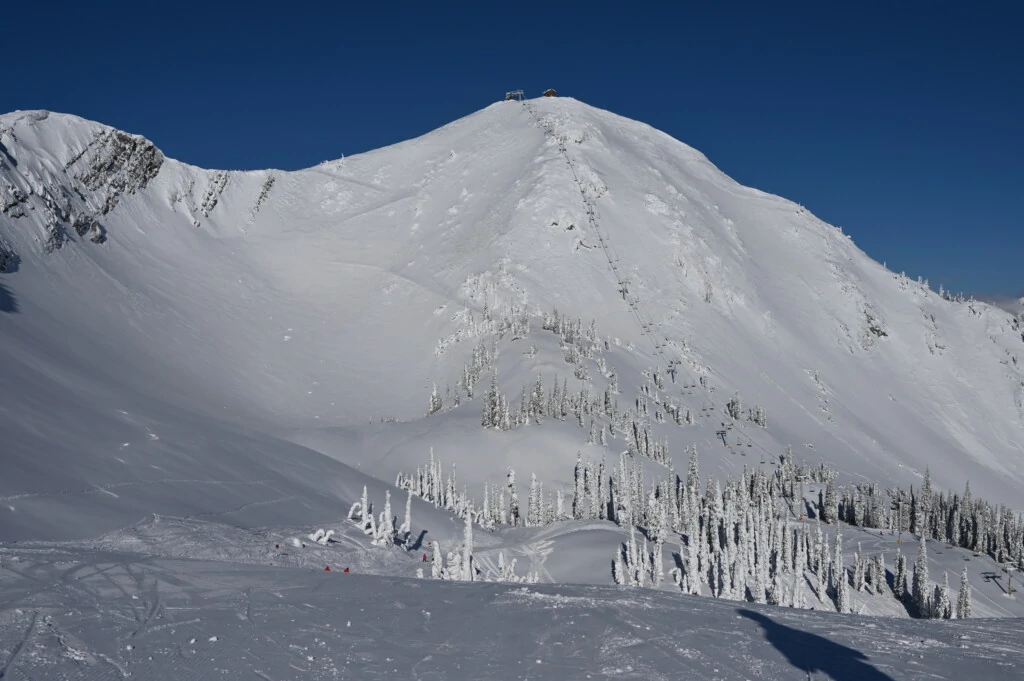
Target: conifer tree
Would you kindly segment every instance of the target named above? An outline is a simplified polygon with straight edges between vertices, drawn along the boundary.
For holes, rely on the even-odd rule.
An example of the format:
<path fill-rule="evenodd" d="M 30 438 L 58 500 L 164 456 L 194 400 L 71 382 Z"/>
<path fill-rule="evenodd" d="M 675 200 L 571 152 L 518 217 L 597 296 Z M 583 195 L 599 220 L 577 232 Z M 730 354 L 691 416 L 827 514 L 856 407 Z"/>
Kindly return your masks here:
<path fill-rule="evenodd" d="M 906 583 L 907 579 L 906 564 L 906 557 L 898 546 L 895 563 L 895 571 L 893 591 L 896 598 L 900 600 L 904 599 L 906 595 Z"/>
<path fill-rule="evenodd" d="M 527 526 L 535 526 L 540 524 L 540 509 L 541 499 L 539 493 L 538 482 L 535 474 L 531 474 L 531 480 L 528 499 Z"/>
<path fill-rule="evenodd" d="M 968 582 L 967 568 L 964 566 L 961 573 L 960 584 L 955 615 L 957 619 L 967 619 L 972 616 L 971 595 L 971 588 Z"/>
<path fill-rule="evenodd" d="M 516 483 L 515 472 L 512 467 L 508 467 L 507 474 L 507 484 L 510 500 L 510 514 L 509 523 L 513 526 L 519 526 L 521 523 L 519 505 L 518 489 Z"/>
<path fill-rule="evenodd" d="M 805 534 L 801 526 L 796 533 L 796 546 L 794 564 L 794 571 L 801 580 L 807 567 L 807 551 L 806 547 Z"/>
<path fill-rule="evenodd" d="M 393 546 L 396 533 L 390 500 L 390 491 L 386 491 L 385 502 L 384 509 L 380 515 L 377 525 L 373 543 L 388 548 Z"/>
<path fill-rule="evenodd" d="M 601 496 L 601 478 L 604 477 L 604 464 L 599 464 L 593 467 L 588 460 L 588 466 L 590 471 L 587 476 L 587 484 L 588 488 L 587 492 L 590 496 L 590 518 L 597 519 L 601 517 L 601 506 L 604 502 Z"/>
<path fill-rule="evenodd" d="M 912 601 L 919 617 L 930 617 L 930 612 L 927 557 L 926 546 L 927 538 L 922 535 L 919 545 L 918 557 L 914 567 L 912 579 Z"/>
<path fill-rule="evenodd" d="M 497 427 L 504 431 L 510 431 L 513 427 L 513 418 L 507 401 L 504 395 L 500 395 L 499 399 L 501 407 L 500 412 L 501 416 L 500 421 Z"/>
<path fill-rule="evenodd" d="M 435 382 L 432 392 L 429 403 L 428 416 L 436 413 L 442 409 L 442 400 L 438 392 L 438 388 Z"/>
<path fill-rule="evenodd" d="M 659 541 L 655 543 L 655 549 L 653 557 L 652 576 L 652 584 L 654 588 L 658 588 L 663 580 L 664 579 L 663 558 L 663 541 Z"/>
<path fill-rule="evenodd" d="M 845 569 L 840 562 L 836 569 L 839 574 L 838 580 L 837 595 L 836 599 L 837 611 L 841 613 L 846 613 L 850 612 L 849 590 L 848 581 L 845 573 Z"/>
<path fill-rule="evenodd" d="M 544 391 L 540 374 L 538 375 L 531 395 L 529 409 L 530 416 L 537 424 L 541 423 L 544 410 Z"/>
<path fill-rule="evenodd" d="M 431 543 L 432 547 L 432 567 L 431 565 L 432 578 L 437 579 L 445 579 L 444 563 L 443 556 L 441 552 L 439 542 L 434 541 Z"/>
<path fill-rule="evenodd" d="M 622 586 L 627 583 L 625 576 L 624 568 L 621 556 L 621 547 L 616 553 L 612 565 L 612 572 L 614 581 L 616 585 Z"/>
<path fill-rule="evenodd" d="M 490 386 L 483 402 L 481 423 L 484 428 L 500 428 L 502 419 L 501 406 L 501 399 L 498 392 L 496 380 L 496 372 L 492 372 Z"/>
<path fill-rule="evenodd" d="M 836 486 L 836 476 L 832 473 L 827 480 L 823 507 L 821 510 L 823 520 L 829 524 L 838 522 L 838 502 Z"/>
<path fill-rule="evenodd" d="M 465 520 L 463 546 L 463 552 L 461 564 L 462 570 L 461 580 L 465 581 L 475 581 L 475 571 L 473 557 L 473 535 L 472 518 L 471 514 L 468 510 L 465 515 Z"/>
<path fill-rule="evenodd" d="M 866 572 L 865 561 L 860 544 L 858 542 L 858 548 L 855 553 L 854 562 L 854 573 L 853 577 L 854 581 L 854 588 L 859 592 L 864 591 L 866 579 L 865 572 Z"/>
<path fill-rule="evenodd" d="M 582 513 L 584 489 L 584 470 L 581 455 L 578 451 L 577 460 L 574 471 L 574 489 L 572 505 L 572 510 L 573 518 L 578 520 L 582 518 Z"/>
<path fill-rule="evenodd" d="M 937 596 L 933 614 L 934 618 L 951 619 L 953 616 L 953 610 L 950 598 L 950 590 L 948 572 L 945 571 L 942 585 L 938 587 Z"/>
<path fill-rule="evenodd" d="M 399 529 L 399 533 L 404 547 L 408 550 L 409 548 L 409 541 L 411 534 L 411 513 L 412 493 L 410 489 L 407 495 L 407 500 L 405 510 L 404 522 Z"/>
<path fill-rule="evenodd" d="M 834 555 L 832 561 L 833 569 L 830 587 L 834 590 L 838 590 L 838 585 L 839 581 L 845 581 L 845 571 L 843 557 L 841 526 L 837 526 L 835 541 Z"/>

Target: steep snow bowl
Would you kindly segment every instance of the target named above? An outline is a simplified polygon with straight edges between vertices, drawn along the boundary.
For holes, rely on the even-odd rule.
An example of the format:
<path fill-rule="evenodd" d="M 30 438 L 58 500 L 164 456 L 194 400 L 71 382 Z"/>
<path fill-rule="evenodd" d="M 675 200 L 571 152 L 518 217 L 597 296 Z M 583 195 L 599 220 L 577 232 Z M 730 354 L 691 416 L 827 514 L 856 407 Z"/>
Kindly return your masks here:
<path fill-rule="evenodd" d="M 835 610 L 835 574 L 845 574 L 847 610 L 902 618 L 918 614 L 911 596 L 896 599 L 896 550 L 908 555 L 911 572 L 922 532 L 928 537 L 926 595 L 938 601 L 944 572 L 955 600 L 963 566 L 974 589 L 974 617 L 1021 616 L 1007 567 L 1022 560 L 1024 525 L 1015 515 L 1024 478 L 1024 336 L 1019 317 L 985 304 L 937 293 L 872 261 L 843 234 L 789 201 L 738 185 L 695 150 L 649 127 L 567 98 L 495 104 L 418 139 L 301 171 L 207 171 L 168 158 L 147 140 L 71 116 L 29 111 L 0 116 L 0 426 L 4 436 L 0 518 L 5 592 L 42 579 L 37 595 L 4 600 L 4 644 L 14 670 L 49 650 L 48 664 L 129 665 L 123 652 L 68 653 L 72 626 L 52 611 L 80 573 L 62 573 L 58 554 L 84 567 L 126 555 L 143 591 L 182 579 L 204 594 L 216 570 L 241 571 L 253 588 L 313 579 L 306 571 L 336 557 L 359 571 L 412 579 L 435 564 L 422 555 L 461 556 L 466 513 L 476 522 L 472 560 L 482 579 L 505 576 L 514 557 L 518 577 L 563 583 L 611 584 L 613 562 L 669 592 L 688 590 Z M 399 520 L 410 488 L 415 494 L 411 543 L 381 546 L 385 496 Z M 147 596 L 147 607 L 113 608 L 102 617 L 185 621 Z M 383 582 L 368 589 L 420 592 L 499 594 L 413 582 Z M 380 538 L 347 517 L 366 487 Z M 680 609 L 737 607 L 642 592 Z M 780 570 L 784 543 L 791 563 L 802 543 L 806 569 Z M 319 526 L 337 531 L 323 547 L 305 536 Z M 542 620 L 546 609 L 527 599 L 522 621 Z M 881 632 L 918 631 L 919 624 L 877 622 Z M 113 623 L 104 645 L 122 644 L 125 634 Z M 878 557 L 887 561 L 878 585 L 869 580 Z M 700 481 L 683 474 L 698 451 Z M 608 664 L 590 672 L 643 675 Z M 299 545 L 286 561 L 278 553 L 296 537 Z M 843 545 L 836 551 L 836 522 L 842 521 Z M 146 572 L 147 556 L 168 567 Z M 730 570 L 728 590 L 716 570 Z"/>

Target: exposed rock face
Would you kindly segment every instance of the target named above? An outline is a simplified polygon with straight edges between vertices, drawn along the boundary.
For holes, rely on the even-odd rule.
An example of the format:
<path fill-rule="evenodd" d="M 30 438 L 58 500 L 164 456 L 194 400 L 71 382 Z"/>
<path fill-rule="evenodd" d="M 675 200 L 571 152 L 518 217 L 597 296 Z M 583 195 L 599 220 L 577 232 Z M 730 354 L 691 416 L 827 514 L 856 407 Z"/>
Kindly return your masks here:
<path fill-rule="evenodd" d="M 113 211 L 123 197 L 141 191 L 159 173 L 165 159 L 162 153 L 150 142 L 142 137 L 107 128 L 98 129 L 89 142 L 66 161 L 59 159 L 57 165 L 19 161 L 16 127 L 0 125 L 0 216 L 8 220 L 8 226 L 13 228 L 16 221 L 33 213 L 39 218 L 35 227 L 27 227 L 47 254 L 61 248 L 76 235 L 98 244 L 106 241 L 106 231 L 99 219 Z M 6 243 L 0 251 L 0 271 L 17 263 L 13 251 Z M 45 112 L 31 112 L 16 121 L 28 121 L 29 126 L 47 119 Z"/>
<path fill-rule="evenodd" d="M 88 238 L 94 243 L 103 243 L 106 239 L 106 234 L 104 228 L 93 217 L 82 214 L 76 215 L 72 224 L 74 229 L 79 236 Z"/>
<path fill-rule="evenodd" d="M 9 182 L 3 182 L 0 186 L 0 213 L 8 216 L 14 218 L 24 217 L 25 211 L 24 205 L 29 198 L 19 188 Z"/>
<path fill-rule="evenodd" d="M 158 174 L 165 157 L 152 143 L 142 137 L 110 129 L 100 134 L 87 149 L 68 163 L 65 169 L 100 201 L 99 212 L 105 216 L 115 207 L 122 194 L 132 194 L 146 186 Z"/>

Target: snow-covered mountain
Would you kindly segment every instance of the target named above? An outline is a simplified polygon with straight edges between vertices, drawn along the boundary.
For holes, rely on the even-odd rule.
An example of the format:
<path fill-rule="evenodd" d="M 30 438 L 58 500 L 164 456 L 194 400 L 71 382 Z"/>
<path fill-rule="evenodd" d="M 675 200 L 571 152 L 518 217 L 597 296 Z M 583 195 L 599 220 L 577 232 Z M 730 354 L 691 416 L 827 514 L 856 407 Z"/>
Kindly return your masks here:
<path fill-rule="evenodd" d="M 306 675 L 323 679 L 354 668 L 366 678 L 404 673 L 502 679 L 520 665 L 536 677 L 661 678 L 824 674 L 836 678 L 909 678 L 970 668 L 981 678 L 1011 678 L 1021 621 L 932 624 L 850 619 L 766 608 L 762 603 L 905 618 L 909 615 L 1019 617 L 1024 610 L 1005 564 L 1024 559 L 1024 522 L 1013 516 L 1024 480 L 1024 319 L 998 307 L 937 293 L 874 262 L 841 233 L 793 203 L 737 184 L 696 151 L 658 131 L 568 98 L 499 102 L 421 138 L 301 171 L 206 171 L 168 158 L 146 139 L 71 116 L 38 111 L 0 115 L 0 594 L 0 674 L 122 676 L 170 667 L 192 678 Z M 419 577 L 554 582 L 560 586 L 446 585 Z M 505 613 L 499 629 L 467 627 L 487 607 Z M 578 585 L 608 585 L 654 585 L 662 594 Z M 586 639 L 593 656 L 564 657 Z M 718 595 L 718 601 L 689 599 L 678 592 Z M 396 639 L 411 667 L 392 658 Z"/>
<path fill-rule="evenodd" d="M 706 470 L 726 472 L 772 460 L 792 445 L 796 459 L 829 461 L 848 478 L 916 486 L 928 466 L 937 487 L 961 491 L 968 478 L 976 495 L 1017 506 L 1024 477 L 1024 330 L 1014 316 L 986 304 L 951 301 L 871 260 L 845 235 L 790 201 L 736 184 L 694 149 L 647 126 L 566 98 L 497 103 L 415 140 L 296 172 L 207 171 L 167 158 L 148 140 L 72 116 L 36 111 L 0 116 L 0 226 L 5 274 L 0 275 L 0 421 L 5 434 L 4 535 L 84 535 L 122 525 L 161 500 L 153 480 L 198 481 L 161 483 L 175 508 L 183 495 L 195 512 L 224 512 L 221 495 L 203 493 L 201 481 L 245 482 L 230 494 L 232 508 L 288 496 L 314 498 L 335 465 L 309 452 L 312 447 L 385 480 L 424 462 L 431 446 L 472 485 L 500 477 L 508 462 L 562 485 L 587 435 L 561 424 L 509 433 L 483 431 L 479 400 L 424 418 L 433 384 L 455 391 L 474 350 L 501 314 L 530 314 L 530 337 L 498 347 L 498 385 L 514 401 L 539 372 L 546 386 L 560 375 L 575 393 L 585 386 L 540 329 L 539 316 L 553 311 L 593 326 L 603 343 L 606 374 L 616 373 L 621 408 L 634 407 L 649 368 L 668 381 L 656 400 L 692 411 L 694 426 L 650 423 L 652 436 L 667 439 L 678 470 L 687 445 L 698 444 Z M 744 414 L 763 409 L 767 428 L 725 417 L 725 404 L 738 394 Z M 271 493 L 248 482 L 279 486 L 284 478 L 297 487 Z M 594 371 L 587 381 L 596 394 L 608 383 Z M 102 506 L 98 518 L 78 512 Z M 294 470 L 310 465 L 309 480 Z"/>

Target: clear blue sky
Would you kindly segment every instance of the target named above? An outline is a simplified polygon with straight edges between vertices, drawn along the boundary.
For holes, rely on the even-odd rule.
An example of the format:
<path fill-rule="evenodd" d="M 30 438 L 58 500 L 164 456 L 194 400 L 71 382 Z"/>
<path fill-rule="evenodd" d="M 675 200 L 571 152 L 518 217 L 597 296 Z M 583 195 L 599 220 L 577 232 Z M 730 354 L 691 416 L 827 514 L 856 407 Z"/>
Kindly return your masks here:
<path fill-rule="evenodd" d="M 536 94 L 546 87 L 655 126 L 700 150 L 740 182 L 799 201 L 825 220 L 841 226 L 876 260 L 954 290 L 1010 295 L 1024 288 L 1024 12 L 1017 3 L 888 2 L 814 3 L 647 3 L 356 3 L 248 2 L 234 9 L 183 0 L 150 7 L 150 3 L 16 2 L 3 9 L 1 110 L 44 108 L 76 114 L 148 136 L 170 156 L 205 167 L 293 169 L 414 137 L 485 106 L 513 88 Z"/>

